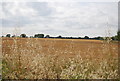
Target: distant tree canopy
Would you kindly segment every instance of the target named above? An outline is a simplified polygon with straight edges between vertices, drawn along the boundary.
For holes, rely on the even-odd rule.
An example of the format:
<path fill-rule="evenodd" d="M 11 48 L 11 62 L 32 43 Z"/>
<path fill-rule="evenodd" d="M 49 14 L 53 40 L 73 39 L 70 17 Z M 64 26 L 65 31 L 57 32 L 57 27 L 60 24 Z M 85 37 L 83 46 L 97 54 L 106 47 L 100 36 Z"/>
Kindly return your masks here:
<path fill-rule="evenodd" d="M 33 38 L 33 36 L 30 36 L 30 38 Z"/>
<path fill-rule="evenodd" d="M 113 40 L 117 40 L 120 41 L 120 31 L 119 31 L 116 33 L 118 34 L 110 38 Z"/>
<path fill-rule="evenodd" d="M 62 38 L 62 36 L 60 35 L 56 38 Z"/>
<path fill-rule="evenodd" d="M 117 33 L 118 40 L 120 41 L 120 29 Z"/>
<path fill-rule="evenodd" d="M 103 37 L 97 36 L 99 37 L 95 37 L 92 39 L 103 40 Z"/>
<path fill-rule="evenodd" d="M 14 34 L 12 37 L 16 37 Z"/>
<path fill-rule="evenodd" d="M 117 35 L 110 38 L 113 40 L 118 40 L 118 36 Z"/>
<path fill-rule="evenodd" d="M 11 35 L 9 34 L 7 34 L 6 37 L 11 37 Z"/>
<path fill-rule="evenodd" d="M 78 37 L 80 39 L 83 37 Z"/>
<path fill-rule="evenodd" d="M 26 38 L 27 37 L 26 34 L 21 34 L 20 37 Z"/>
<path fill-rule="evenodd" d="M 45 38 L 49 38 L 51 36 L 47 35 L 46 34 Z"/>
<path fill-rule="evenodd" d="M 85 36 L 84 39 L 89 39 L 89 37 L 87 36 Z"/>
<path fill-rule="evenodd" d="M 37 38 L 44 38 L 44 34 L 35 34 L 34 37 Z"/>
<path fill-rule="evenodd" d="M 87 36 L 83 37 L 64 37 L 60 35 L 56 37 L 51 37 L 53 36 L 46 35 L 45 38 L 55 38 L 68 39 L 89 39 L 102 40 L 108 40 L 112 41 L 110 40 L 120 41 L 120 29 L 117 33 L 117 35 L 110 37 L 99 37 L 101 36 L 91 38 Z M 16 35 L 11 36 L 11 34 L 7 34 L 6 36 L 1 36 L 4 37 L 18 37 L 27 38 L 27 35 L 25 34 L 21 34 L 20 36 L 16 36 Z M 30 36 L 30 38 L 44 38 L 44 34 L 35 34 L 34 36 Z"/>

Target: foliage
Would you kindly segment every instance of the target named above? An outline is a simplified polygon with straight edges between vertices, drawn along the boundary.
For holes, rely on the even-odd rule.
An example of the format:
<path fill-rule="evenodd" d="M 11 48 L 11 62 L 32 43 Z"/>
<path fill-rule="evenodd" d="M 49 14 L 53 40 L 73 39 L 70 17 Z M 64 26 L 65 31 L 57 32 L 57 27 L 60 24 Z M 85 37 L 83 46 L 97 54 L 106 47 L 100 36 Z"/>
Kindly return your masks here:
<path fill-rule="evenodd" d="M 51 36 L 47 35 L 46 34 L 45 38 L 49 38 Z"/>
<path fill-rule="evenodd" d="M 26 34 L 21 34 L 20 37 L 26 38 L 27 37 Z"/>
<path fill-rule="evenodd" d="M 12 35 L 8 34 L 7 33 L 6 37 L 10 37 Z"/>
<path fill-rule="evenodd" d="M 35 34 L 34 37 L 37 38 L 44 38 L 44 34 Z"/>
<path fill-rule="evenodd" d="M 117 33 L 118 40 L 120 41 L 120 29 Z"/>
<path fill-rule="evenodd" d="M 89 37 L 87 36 L 85 36 L 84 39 L 89 39 Z"/>

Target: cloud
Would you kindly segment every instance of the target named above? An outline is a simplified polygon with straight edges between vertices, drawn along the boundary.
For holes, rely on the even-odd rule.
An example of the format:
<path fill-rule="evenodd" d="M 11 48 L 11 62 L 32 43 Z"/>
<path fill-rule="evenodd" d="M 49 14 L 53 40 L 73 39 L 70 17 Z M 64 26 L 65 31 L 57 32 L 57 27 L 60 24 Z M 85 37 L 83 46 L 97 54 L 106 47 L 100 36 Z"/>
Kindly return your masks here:
<path fill-rule="evenodd" d="M 21 3 L 17 2 L 4 2 L 2 3 L 3 11 L 6 17 L 15 16 L 13 17 L 18 17 L 19 15 L 22 16 L 28 17 L 33 16 L 37 13 L 36 12 L 33 8 L 28 8 L 30 7 L 26 6 L 26 3 L 22 2 Z"/>
<path fill-rule="evenodd" d="M 0 2 L 118 2 L 120 0 L 3 0 L 1 1 Z"/>
<path fill-rule="evenodd" d="M 53 36 L 60 35 L 60 34 L 64 36 L 81 36 L 85 35 L 92 36 L 96 36 L 100 35 L 101 36 L 105 36 L 105 30 L 108 30 L 109 28 L 110 27 L 112 35 L 115 35 L 118 27 L 117 22 L 118 14 L 117 7 L 118 7 L 117 3 L 112 3 L 106 2 L 96 3 L 70 2 L 6 2 L 2 3 L 3 8 L 2 11 L 3 17 L 0 17 L 0 18 L 3 22 L 3 32 L 4 32 L 8 33 L 5 31 L 9 30 L 13 29 L 13 28 L 18 26 L 21 27 L 22 31 L 20 31 L 30 35 L 36 33 L 43 33 L 53 35 Z"/>

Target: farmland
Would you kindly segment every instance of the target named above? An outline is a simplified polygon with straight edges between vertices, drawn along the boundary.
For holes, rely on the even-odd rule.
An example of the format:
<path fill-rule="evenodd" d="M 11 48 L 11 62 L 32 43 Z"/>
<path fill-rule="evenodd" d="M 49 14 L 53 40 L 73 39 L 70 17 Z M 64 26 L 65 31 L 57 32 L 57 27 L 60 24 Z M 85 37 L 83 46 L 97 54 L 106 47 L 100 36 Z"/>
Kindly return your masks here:
<path fill-rule="evenodd" d="M 59 39 L 39 38 L 3 38 L 2 41 L 2 53 L 3 57 L 2 66 L 3 66 L 2 71 L 2 75 L 3 79 L 106 79 L 106 78 L 110 79 L 114 79 L 118 78 L 118 43 L 114 42 L 109 43 L 105 41 L 97 40 L 74 39 Z"/>

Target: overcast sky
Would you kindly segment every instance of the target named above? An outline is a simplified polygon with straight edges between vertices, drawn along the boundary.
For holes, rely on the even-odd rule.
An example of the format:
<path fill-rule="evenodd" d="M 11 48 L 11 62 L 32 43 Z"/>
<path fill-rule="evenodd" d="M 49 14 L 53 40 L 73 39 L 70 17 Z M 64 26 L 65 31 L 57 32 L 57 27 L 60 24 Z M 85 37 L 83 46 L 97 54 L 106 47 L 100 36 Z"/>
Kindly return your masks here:
<path fill-rule="evenodd" d="M 52 36 L 56 36 L 60 35 L 65 36 L 79 36 L 83 37 L 87 35 L 88 36 L 92 37 L 99 36 L 105 36 L 109 34 L 106 32 L 110 31 L 111 35 L 116 35 L 116 33 L 118 29 L 118 3 L 116 2 L 2 2 L 0 4 L 2 7 L 0 10 L 1 14 L 0 12 L 0 21 L 2 21 L 2 31 L 3 35 L 7 34 L 8 33 L 14 34 L 16 32 L 21 33 L 25 33 L 28 35 L 33 35 L 37 33 L 42 33 L 46 35 L 48 34 Z"/>

